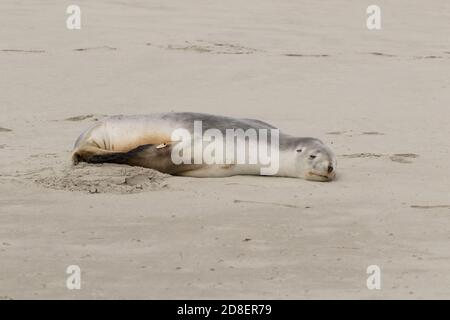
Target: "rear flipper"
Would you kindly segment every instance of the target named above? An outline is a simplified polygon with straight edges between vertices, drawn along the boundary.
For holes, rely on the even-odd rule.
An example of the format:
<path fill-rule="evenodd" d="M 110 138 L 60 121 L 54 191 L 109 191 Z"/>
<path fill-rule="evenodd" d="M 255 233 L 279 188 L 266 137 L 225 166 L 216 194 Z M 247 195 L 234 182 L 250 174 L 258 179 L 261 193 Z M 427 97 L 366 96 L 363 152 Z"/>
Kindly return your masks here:
<path fill-rule="evenodd" d="M 72 157 L 75 164 L 80 161 L 91 163 L 110 163 L 125 164 L 133 166 L 139 166 L 154 169 L 164 173 L 173 174 L 179 174 L 182 172 L 194 169 L 196 165 L 183 164 L 177 165 L 173 163 L 171 158 L 172 146 L 171 144 L 162 144 L 158 145 L 152 144 L 146 144 L 138 147 L 127 152 L 121 152 L 109 151 L 97 148 L 91 147 L 84 149 L 77 150 Z"/>

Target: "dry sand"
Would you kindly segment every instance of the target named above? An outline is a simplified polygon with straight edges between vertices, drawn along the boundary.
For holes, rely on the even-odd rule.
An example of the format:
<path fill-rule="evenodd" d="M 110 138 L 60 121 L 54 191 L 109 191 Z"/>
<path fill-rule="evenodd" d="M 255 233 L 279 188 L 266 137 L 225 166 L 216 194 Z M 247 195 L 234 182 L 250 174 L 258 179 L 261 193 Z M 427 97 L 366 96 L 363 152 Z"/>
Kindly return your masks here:
<path fill-rule="evenodd" d="M 0 299 L 43 298 L 450 298 L 450 89 L 450 5 L 447 0 L 423 1 L 415 0 L 381 1 L 383 30 L 370 32 L 365 26 L 367 1 L 253 1 L 136 1 L 77 1 L 82 10 L 82 31 L 70 31 L 65 28 L 67 2 L 52 0 L 4 0 L 0 1 Z M 103 115 L 166 112 L 173 110 L 203 112 L 263 119 L 294 135 L 318 137 L 331 146 L 338 156 L 338 179 L 331 183 L 318 183 L 296 179 L 265 177 L 240 177 L 209 179 L 171 177 L 140 168 L 109 165 L 70 167 L 69 155 L 73 144 L 80 132 Z M 82 272 L 82 289 L 70 291 L 65 287 L 67 265 L 80 265 Z M 382 267 L 382 290 L 366 289 L 366 267 L 373 264 Z"/>

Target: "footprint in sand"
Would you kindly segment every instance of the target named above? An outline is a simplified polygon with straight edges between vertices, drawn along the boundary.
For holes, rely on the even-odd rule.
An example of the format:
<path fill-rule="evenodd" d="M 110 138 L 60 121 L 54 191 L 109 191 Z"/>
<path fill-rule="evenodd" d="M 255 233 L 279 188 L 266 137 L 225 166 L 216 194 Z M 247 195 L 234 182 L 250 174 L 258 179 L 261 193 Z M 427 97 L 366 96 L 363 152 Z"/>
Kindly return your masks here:
<path fill-rule="evenodd" d="M 116 51 L 117 49 L 118 48 L 107 46 L 97 46 L 99 47 L 95 47 L 77 48 L 72 50 L 75 51 L 80 52 L 91 51 L 103 50 L 108 51 Z"/>
<path fill-rule="evenodd" d="M 362 132 L 362 135 L 383 135 L 385 134 L 380 132 L 374 131 L 369 131 L 367 132 Z"/>
<path fill-rule="evenodd" d="M 351 130 L 347 131 L 334 131 L 326 132 L 327 135 L 334 135 L 336 136 L 341 135 L 347 137 L 352 137 L 357 134 Z"/>
<path fill-rule="evenodd" d="M 417 59 L 443 59 L 443 57 L 441 56 L 431 55 L 427 55 L 429 56 L 415 56 L 412 58 Z"/>
<path fill-rule="evenodd" d="M 0 127 L 0 132 L 10 132 L 13 130 L 6 128 Z"/>
<path fill-rule="evenodd" d="M 101 118 L 107 117 L 107 115 L 97 114 L 99 115 L 90 114 L 86 114 L 88 115 L 82 115 L 71 117 L 64 119 L 64 121 L 70 121 L 74 122 L 81 121 L 85 120 L 90 119 L 93 121 L 98 121 L 100 117 Z"/>
<path fill-rule="evenodd" d="M 441 59 L 445 58 L 443 56 L 435 55 L 423 55 L 419 56 L 409 56 L 405 58 L 414 59 Z M 383 53 L 381 52 L 368 52 L 367 54 L 384 57 L 397 57 L 397 55 Z M 448 52 L 443 52 L 446 53 Z"/>
<path fill-rule="evenodd" d="M 238 44 L 234 44 L 218 42 L 213 42 L 201 40 L 197 40 L 195 41 L 187 41 L 182 45 L 169 45 L 163 48 L 170 50 L 188 51 L 200 53 L 223 54 L 251 54 L 257 52 L 258 50 L 251 48 L 245 47 Z M 148 47 L 153 44 L 147 43 Z"/>
<path fill-rule="evenodd" d="M 331 56 L 327 54 L 308 54 L 290 53 L 286 53 L 288 54 L 284 54 L 284 56 L 291 57 L 298 57 L 315 58 L 323 58 Z"/>
<path fill-rule="evenodd" d="M 233 200 L 233 203 L 241 203 L 254 204 L 258 204 L 269 205 L 285 207 L 290 208 L 299 208 L 299 207 L 295 205 L 282 203 L 274 202 L 266 202 L 258 201 L 244 200 L 240 200 L 237 199 Z"/>
<path fill-rule="evenodd" d="M 390 57 L 396 57 L 396 55 L 383 53 L 381 52 L 368 52 L 367 54 L 373 55 L 375 56 Z"/>
<path fill-rule="evenodd" d="M 91 118 L 95 117 L 94 116 L 93 114 L 89 114 L 87 115 L 83 115 L 71 117 L 64 119 L 66 121 L 81 121 Z"/>
<path fill-rule="evenodd" d="M 11 53 L 44 53 L 47 51 L 43 50 L 31 50 L 13 49 L 1 49 L 0 52 Z"/>
<path fill-rule="evenodd" d="M 404 164 L 408 164 L 413 162 L 413 158 L 414 159 L 419 157 L 419 155 L 411 153 L 403 153 L 388 155 L 379 154 L 375 153 L 356 153 L 354 154 L 346 154 L 340 155 L 341 157 L 348 158 L 377 158 L 388 157 L 391 161 L 400 163 Z"/>
<path fill-rule="evenodd" d="M 58 158 L 58 154 L 54 153 L 43 153 L 41 154 L 34 154 L 30 155 L 30 158 Z"/>
<path fill-rule="evenodd" d="M 450 205 L 412 205 L 409 207 L 417 209 L 431 209 L 442 208 L 446 208 L 450 209 Z"/>
<path fill-rule="evenodd" d="M 328 135 L 346 135 L 350 137 L 354 135 L 353 134 L 351 130 L 349 131 L 333 131 L 325 133 Z M 384 135 L 384 133 L 376 131 L 365 131 L 367 132 L 363 132 L 359 135 Z"/>
<path fill-rule="evenodd" d="M 394 154 L 390 156 L 390 160 L 395 162 L 407 164 L 413 162 L 412 159 L 414 159 L 418 157 L 419 156 L 417 154 L 407 153 L 404 154 Z"/>
<path fill-rule="evenodd" d="M 341 157 L 348 158 L 379 158 L 383 156 L 382 154 L 370 153 L 356 153 L 354 154 L 346 154 L 340 155 Z"/>

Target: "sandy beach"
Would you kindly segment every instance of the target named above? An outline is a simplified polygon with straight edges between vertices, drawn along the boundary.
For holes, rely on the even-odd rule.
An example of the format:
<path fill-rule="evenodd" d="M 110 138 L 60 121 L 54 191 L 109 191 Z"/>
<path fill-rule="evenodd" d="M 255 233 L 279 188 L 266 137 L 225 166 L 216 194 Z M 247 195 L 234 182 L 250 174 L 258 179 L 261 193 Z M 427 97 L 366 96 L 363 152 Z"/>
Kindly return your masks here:
<path fill-rule="evenodd" d="M 345 299 L 450 299 L 450 36 L 450 2 L 441 0 L 431 2 L 415 0 L 378 1 L 382 14 L 382 30 L 367 30 L 366 23 L 368 2 L 352 0 L 320 1 L 266 0 L 232 1 L 176 0 L 172 1 L 116 0 L 76 1 L 82 11 L 82 30 L 67 30 L 67 3 L 54 0 L 2 0 L 0 10 L 0 299 Z M 70 157 L 75 139 L 89 126 L 109 115 L 173 112 L 191 111 L 265 120 L 292 135 L 319 138 L 333 149 L 338 158 L 337 179 L 329 184 L 290 178 L 239 176 L 224 178 L 193 178 L 169 176 L 141 168 L 118 165 L 71 165 Z M 78 264 L 82 273 L 81 290 L 68 290 L 66 267 Z M 381 270 L 381 290 L 368 290 L 366 267 L 377 264 Z M 147 185 L 139 179 L 150 176 Z"/>

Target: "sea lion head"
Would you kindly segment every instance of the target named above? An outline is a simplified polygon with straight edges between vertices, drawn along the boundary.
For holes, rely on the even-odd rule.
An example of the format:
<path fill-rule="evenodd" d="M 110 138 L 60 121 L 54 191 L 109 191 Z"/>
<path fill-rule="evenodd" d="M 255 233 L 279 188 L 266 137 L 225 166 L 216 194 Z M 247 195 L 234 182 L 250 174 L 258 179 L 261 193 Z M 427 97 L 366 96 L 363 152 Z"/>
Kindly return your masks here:
<path fill-rule="evenodd" d="M 308 180 L 321 181 L 330 181 L 334 179 L 336 175 L 337 162 L 334 153 L 320 140 L 313 138 L 299 138 L 295 146 L 296 159 L 295 162 L 297 171 L 301 177 Z"/>

